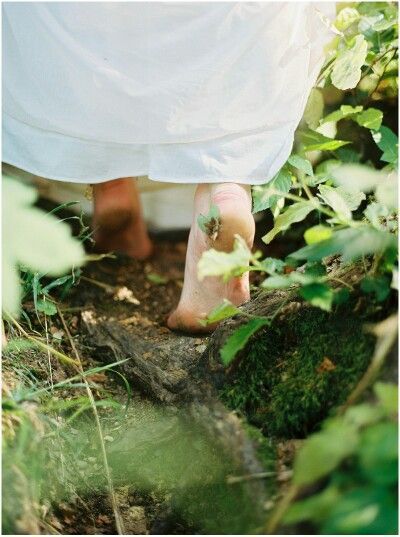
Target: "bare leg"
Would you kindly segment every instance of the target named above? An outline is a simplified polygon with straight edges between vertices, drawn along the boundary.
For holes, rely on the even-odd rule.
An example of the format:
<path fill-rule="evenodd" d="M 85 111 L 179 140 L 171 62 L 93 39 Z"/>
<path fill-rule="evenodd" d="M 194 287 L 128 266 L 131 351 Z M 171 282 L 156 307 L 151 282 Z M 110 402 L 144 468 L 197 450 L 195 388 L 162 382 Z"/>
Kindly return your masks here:
<path fill-rule="evenodd" d="M 136 259 L 144 259 L 151 255 L 153 247 L 148 235 L 142 215 L 140 200 L 137 188 L 132 178 L 123 178 L 93 185 L 94 209 L 93 225 L 95 230 L 94 236 L 96 243 L 96 248 L 102 251 L 116 251 L 124 253 Z"/>
<path fill-rule="evenodd" d="M 194 216 L 189 237 L 186 259 L 184 285 L 178 307 L 169 317 L 168 324 L 169 328 L 194 332 L 201 332 L 213 330 L 214 326 L 204 328 L 199 324 L 199 320 L 204 319 L 211 310 L 226 298 L 236 305 L 240 305 L 250 299 L 248 273 L 241 277 L 232 279 L 227 283 L 223 283 L 221 278 L 209 277 L 200 282 L 197 276 L 197 264 L 203 252 L 212 247 L 216 249 L 229 252 L 232 248 L 235 234 L 240 234 L 251 248 L 254 240 L 255 225 L 251 210 L 251 186 L 231 183 L 207 184 L 199 185 L 195 194 L 194 209 Z M 198 227 L 197 218 L 199 214 L 207 214 L 211 204 L 217 205 L 220 212 L 221 227 L 217 238 L 214 242 Z"/>

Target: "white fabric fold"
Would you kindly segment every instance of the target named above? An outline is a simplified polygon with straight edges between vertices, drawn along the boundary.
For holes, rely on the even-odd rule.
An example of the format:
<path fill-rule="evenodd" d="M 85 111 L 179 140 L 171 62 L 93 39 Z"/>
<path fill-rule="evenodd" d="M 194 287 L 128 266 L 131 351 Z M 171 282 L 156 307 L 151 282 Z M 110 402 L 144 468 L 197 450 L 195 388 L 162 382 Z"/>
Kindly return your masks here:
<path fill-rule="evenodd" d="M 290 153 L 294 133 L 323 60 L 323 45 L 331 35 L 318 16 L 313 2 L 60 2 L 4 3 L 3 8 L 3 161 L 44 177 L 77 182 L 98 182 L 124 176 L 148 175 L 153 180 L 173 182 L 215 182 L 232 181 L 255 184 L 266 183 L 278 171 Z M 333 14 L 334 3 L 317 6 L 328 16 Z"/>

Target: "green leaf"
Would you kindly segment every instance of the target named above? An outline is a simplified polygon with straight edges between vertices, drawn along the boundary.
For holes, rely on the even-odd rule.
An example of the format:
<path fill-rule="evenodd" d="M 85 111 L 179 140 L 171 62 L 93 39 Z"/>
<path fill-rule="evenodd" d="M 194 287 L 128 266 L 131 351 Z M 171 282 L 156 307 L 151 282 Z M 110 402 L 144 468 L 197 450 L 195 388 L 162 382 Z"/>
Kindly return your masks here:
<path fill-rule="evenodd" d="M 352 143 L 348 141 L 336 140 L 328 137 L 314 130 L 309 129 L 305 129 L 298 131 L 298 139 L 304 146 L 304 151 L 314 151 L 318 150 L 323 151 L 333 151 L 341 147 L 350 143 Z"/>
<path fill-rule="evenodd" d="M 389 128 L 383 125 L 379 130 L 379 131 L 373 134 L 373 138 L 375 142 L 378 146 L 383 152 L 381 156 L 381 160 L 392 164 L 397 165 L 398 157 L 398 138 L 394 132 Z"/>
<path fill-rule="evenodd" d="M 11 314 L 18 315 L 20 295 L 17 267 L 25 264 L 31 271 L 56 276 L 64 273 L 73 266 L 78 266 L 82 264 L 84 259 L 84 251 L 80 242 L 73 238 L 69 227 L 52 215 L 47 215 L 37 208 L 29 206 L 36 200 L 36 194 L 33 189 L 8 178 L 3 179 L 3 259 L 2 263 L 3 271 L 3 310 L 8 310 Z"/>
<path fill-rule="evenodd" d="M 222 277 L 224 282 L 226 282 L 233 277 L 239 276 L 249 270 L 249 262 L 251 258 L 251 253 L 244 239 L 238 235 L 235 235 L 233 251 L 229 253 L 218 251 L 212 248 L 204 252 L 198 263 L 198 277 L 201 282 L 206 276 L 213 276 Z"/>
<path fill-rule="evenodd" d="M 348 29 L 352 24 L 356 22 L 360 19 L 360 15 L 356 8 L 349 7 L 345 7 L 341 9 L 337 16 L 334 24 L 339 31 L 344 31 Z"/>
<path fill-rule="evenodd" d="M 288 159 L 289 164 L 310 176 L 313 176 L 313 169 L 311 164 L 309 160 L 300 156 L 301 155 L 293 154 Z"/>
<path fill-rule="evenodd" d="M 361 76 L 361 69 L 365 62 L 368 49 L 368 45 L 363 35 L 357 35 L 355 38 L 351 47 L 339 50 L 334 65 L 331 76 L 332 83 L 339 89 L 344 90 L 354 88 L 360 80 Z"/>
<path fill-rule="evenodd" d="M 220 213 L 219 208 L 215 204 L 211 204 L 208 214 L 205 216 L 201 214 L 198 216 L 197 221 L 199 228 L 213 240 L 217 237 L 220 225 Z"/>
<path fill-rule="evenodd" d="M 384 301 L 390 294 L 390 283 L 385 276 L 379 276 L 373 277 L 367 276 L 362 280 L 361 285 L 361 289 L 366 293 L 374 293 L 375 297 L 378 302 Z"/>
<path fill-rule="evenodd" d="M 224 299 L 222 303 L 215 307 L 208 315 L 204 320 L 200 321 L 200 324 L 204 326 L 218 322 L 235 315 L 241 312 L 240 310 L 228 300 Z"/>
<path fill-rule="evenodd" d="M 357 209 L 362 201 L 365 199 L 365 193 L 356 191 L 350 192 L 346 191 L 343 187 L 339 187 L 335 188 L 324 185 L 319 185 L 319 197 L 336 212 L 338 216 L 347 220 L 351 220 L 351 212 Z"/>
<path fill-rule="evenodd" d="M 339 110 L 334 111 L 321 120 L 321 124 L 332 122 L 336 122 L 344 118 L 348 117 L 352 117 L 357 114 L 363 110 L 363 106 L 357 106 L 355 107 L 347 105 L 342 105 Z"/>
<path fill-rule="evenodd" d="M 292 177 L 290 171 L 284 166 L 275 176 L 270 182 L 264 185 L 257 185 L 252 188 L 253 206 L 253 214 L 272 207 L 280 197 L 276 192 L 281 192 L 283 195 L 289 192 L 292 185 Z"/>
<path fill-rule="evenodd" d="M 294 223 L 304 220 L 309 213 L 314 210 L 315 206 L 309 201 L 301 201 L 293 204 L 289 206 L 285 212 L 280 214 L 275 220 L 273 229 L 266 234 L 262 239 L 268 245 L 278 233 L 287 229 Z"/>
<path fill-rule="evenodd" d="M 307 244 L 313 244 L 329 239 L 332 235 L 332 229 L 326 226 L 322 225 L 316 225 L 306 230 L 304 234 L 304 239 Z"/>
<path fill-rule="evenodd" d="M 294 284 L 293 280 L 290 277 L 290 275 L 273 275 L 268 278 L 262 282 L 261 286 L 262 288 L 271 290 L 274 289 L 282 289 L 287 288 Z"/>
<path fill-rule="evenodd" d="M 39 299 L 37 302 L 36 307 L 37 310 L 49 316 L 51 316 L 57 314 L 57 309 L 54 303 L 48 300 Z"/>
<path fill-rule="evenodd" d="M 299 292 L 302 297 L 313 305 L 325 311 L 331 311 L 332 304 L 334 293 L 332 289 L 327 285 L 323 283 L 312 283 L 302 287 Z"/>
<path fill-rule="evenodd" d="M 285 264 L 282 260 L 270 257 L 268 257 L 259 262 L 257 266 L 259 267 L 265 272 L 271 275 L 273 274 L 282 272 L 284 270 Z"/>
<path fill-rule="evenodd" d="M 239 351 L 245 347 L 251 336 L 264 326 L 268 325 L 271 322 L 266 318 L 258 317 L 252 319 L 246 324 L 241 326 L 227 339 L 220 352 L 222 362 L 225 366 L 229 365 Z"/>
<path fill-rule="evenodd" d="M 309 261 L 319 261 L 328 256 L 335 255 L 342 255 L 345 262 L 357 259 L 365 255 L 383 252 L 389 248 L 396 248 L 397 241 L 393 234 L 386 232 L 379 231 L 369 226 L 364 226 L 359 228 L 353 228 L 334 231 L 331 238 L 312 245 L 308 245 L 290 254 L 290 257 L 296 260 L 300 260 L 305 259 Z"/>
<path fill-rule="evenodd" d="M 307 439 L 295 458 L 293 481 L 295 485 L 307 485 L 316 481 L 328 474 L 340 464 L 342 460 L 353 453 L 357 447 L 358 443 L 358 437 L 357 430 L 352 426 L 343 422 L 343 420 L 336 420 L 335 426 L 331 426 L 318 433 L 311 435 Z"/>
<path fill-rule="evenodd" d="M 310 93 L 307 102 L 303 116 L 303 119 L 309 128 L 314 129 L 318 127 L 321 118 L 323 114 L 324 108 L 324 100 L 321 92 L 318 88 L 313 88 Z"/>
<path fill-rule="evenodd" d="M 165 277 L 155 273 L 150 273 L 148 274 L 147 275 L 147 279 L 151 282 L 157 285 L 163 285 L 167 283 L 168 283 L 168 278 Z"/>
<path fill-rule="evenodd" d="M 383 117 L 383 112 L 380 110 L 371 107 L 358 114 L 356 118 L 357 123 L 361 126 L 367 128 L 371 130 L 376 131 L 380 129 Z"/>

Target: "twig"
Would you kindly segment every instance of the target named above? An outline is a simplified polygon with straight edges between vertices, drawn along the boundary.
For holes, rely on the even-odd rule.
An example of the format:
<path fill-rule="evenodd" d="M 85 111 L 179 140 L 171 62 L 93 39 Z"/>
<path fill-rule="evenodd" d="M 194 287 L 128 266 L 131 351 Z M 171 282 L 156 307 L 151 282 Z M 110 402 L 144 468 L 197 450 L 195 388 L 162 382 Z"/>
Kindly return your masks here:
<path fill-rule="evenodd" d="M 283 496 L 271 517 L 267 522 L 264 529 L 265 534 L 270 535 L 275 533 L 285 514 L 292 502 L 295 498 L 298 493 L 298 486 L 292 484 L 289 489 L 284 496 Z"/>
<path fill-rule="evenodd" d="M 58 313 L 70 343 L 72 349 L 78 363 L 77 368 L 82 375 L 82 379 L 85 385 L 86 390 L 92 409 L 95 419 L 99 437 L 103 462 L 106 474 L 106 478 L 108 486 L 112 507 L 114 514 L 117 532 L 120 536 L 125 534 L 123 522 L 119 511 L 112 481 L 110 468 L 108 462 L 104 439 L 101 425 L 94 397 L 89 384 L 85 376 L 80 356 L 62 313 L 60 309 L 57 306 Z"/>
<path fill-rule="evenodd" d="M 27 339 L 35 343 L 39 347 L 46 351 L 49 351 L 55 356 L 63 363 L 73 366 L 78 366 L 78 363 L 74 360 L 66 355 L 58 351 L 52 347 L 45 344 L 37 338 L 28 334 L 16 320 L 8 312 L 4 312 L 6 316 L 19 330 Z"/>
<path fill-rule="evenodd" d="M 368 387 L 372 384 L 380 370 L 384 362 L 387 355 L 395 343 L 396 341 L 398 330 L 398 317 L 396 313 L 378 324 L 374 326 L 373 330 L 378 338 L 375 348 L 374 354 L 368 368 L 356 386 L 350 394 L 342 407 L 338 410 L 338 414 L 341 415 L 345 412 L 347 408 L 353 404 Z"/>
<path fill-rule="evenodd" d="M 272 477 L 276 475 L 276 472 L 271 471 L 269 472 L 265 471 L 267 472 L 262 472 L 251 474 L 239 476 L 227 476 L 226 480 L 227 484 L 231 484 L 242 483 L 240 482 L 269 478 L 267 477 Z"/>

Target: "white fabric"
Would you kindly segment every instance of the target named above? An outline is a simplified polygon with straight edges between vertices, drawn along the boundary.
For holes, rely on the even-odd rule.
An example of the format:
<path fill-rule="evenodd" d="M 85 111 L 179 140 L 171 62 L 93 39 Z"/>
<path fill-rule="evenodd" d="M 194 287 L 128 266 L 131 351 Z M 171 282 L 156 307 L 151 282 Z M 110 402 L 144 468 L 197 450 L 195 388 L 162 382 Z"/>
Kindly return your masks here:
<path fill-rule="evenodd" d="M 46 3 L 3 3 L 3 160 L 37 175 L 76 182 L 99 182 L 119 177 L 145 175 L 156 181 L 195 183 L 228 181 L 257 184 L 269 181 L 290 155 L 294 131 L 303 113 L 309 91 L 314 83 L 323 59 L 323 45 L 331 35 L 317 13 L 317 8 L 332 16 L 333 4 L 242 2 L 103 2 L 54 2 Z"/>

